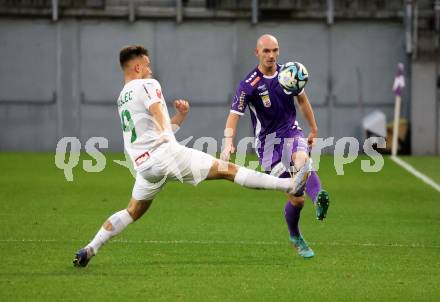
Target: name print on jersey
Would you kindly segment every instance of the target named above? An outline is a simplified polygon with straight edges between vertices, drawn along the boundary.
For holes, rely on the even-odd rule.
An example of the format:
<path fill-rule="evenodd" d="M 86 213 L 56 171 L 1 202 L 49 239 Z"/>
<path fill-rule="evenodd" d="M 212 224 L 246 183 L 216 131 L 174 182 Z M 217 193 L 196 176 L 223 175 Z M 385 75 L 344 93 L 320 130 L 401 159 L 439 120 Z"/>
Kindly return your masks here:
<path fill-rule="evenodd" d="M 118 98 L 117 103 L 118 107 L 122 107 L 123 105 L 129 101 L 133 100 L 132 93 L 133 95 L 133 91 L 131 90 L 122 95 L 120 95 L 119 100 Z"/>

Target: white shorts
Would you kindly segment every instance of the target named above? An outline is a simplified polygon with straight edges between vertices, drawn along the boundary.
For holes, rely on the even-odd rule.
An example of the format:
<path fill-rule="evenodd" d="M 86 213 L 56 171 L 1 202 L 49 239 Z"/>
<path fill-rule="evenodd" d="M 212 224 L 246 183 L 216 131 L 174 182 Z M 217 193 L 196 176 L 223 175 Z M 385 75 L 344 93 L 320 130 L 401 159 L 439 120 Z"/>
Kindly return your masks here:
<path fill-rule="evenodd" d="M 215 159 L 214 157 L 201 151 L 183 146 L 174 141 L 163 145 L 152 153 L 148 159 L 142 165 L 137 173 L 136 180 L 133 188 L 132 195 L 136 200 L 152 200 L 156 194 L 160 192 L 166 183 L 171 180 L 177 180 L 191 184 L 195 186 L 202 181 L 206 179 Z"/>

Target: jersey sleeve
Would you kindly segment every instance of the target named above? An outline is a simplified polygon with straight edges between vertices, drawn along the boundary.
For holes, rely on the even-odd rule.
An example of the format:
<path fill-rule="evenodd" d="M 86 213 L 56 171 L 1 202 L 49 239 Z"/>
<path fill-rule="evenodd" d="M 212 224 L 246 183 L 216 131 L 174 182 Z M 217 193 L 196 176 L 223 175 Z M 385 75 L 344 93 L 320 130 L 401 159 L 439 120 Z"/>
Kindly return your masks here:
<path fill-rule="evenodd" d="M 161 102 L 163 98 L 162 94 L 162 90 L 160 84 L 157 80 L 150 80 L 146 81 L 143 81 L 141 84 L 140 91 L 140 95 L 144 104 L 148 110 L 152 104 L 153 104 L 157 102 Z"/>
<path fill-rule="evenodd" d="M 233 100 L 231 106 L 230 112 L 240 115 L 243 115 L 247 106 L 249 98 L 248 94 L 244 88 L 245 88 L 241 82 L 233 98 Z"/>

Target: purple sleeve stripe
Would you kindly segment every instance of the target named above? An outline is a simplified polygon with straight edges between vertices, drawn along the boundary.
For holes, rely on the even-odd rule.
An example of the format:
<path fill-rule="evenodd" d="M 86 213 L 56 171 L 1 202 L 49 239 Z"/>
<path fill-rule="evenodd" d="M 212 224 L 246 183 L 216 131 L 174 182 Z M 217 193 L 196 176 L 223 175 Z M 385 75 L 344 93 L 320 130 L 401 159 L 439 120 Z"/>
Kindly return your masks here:
<path fill-rule="evenodd" d="M 230 110 L 231 113 L 233 113 L 237 114 L 241 116 L 244 115 L 244 114 L 245 113 L 234 110 Z"/>

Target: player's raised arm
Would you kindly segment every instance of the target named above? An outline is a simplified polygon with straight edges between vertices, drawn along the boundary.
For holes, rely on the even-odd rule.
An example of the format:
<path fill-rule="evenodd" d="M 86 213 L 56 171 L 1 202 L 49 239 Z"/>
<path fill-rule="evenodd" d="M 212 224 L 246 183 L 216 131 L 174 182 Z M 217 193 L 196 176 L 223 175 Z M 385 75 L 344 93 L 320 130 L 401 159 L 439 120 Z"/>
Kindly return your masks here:
<path fill-rule="evenodd" d="M 168 143 L 171 139 L 169 133 L 166 132 L 167 128 L 171 127 L 170 126 L 167 121 L 167 116 L 164 111 L 164 108 L 162 104 L 158 102 L 156 102 L 149 107 L 149 110 L 154 120 L 156 128 L 159 134 L 159 138 L 156 140 L 151 149 L 152 150 L 154 150 L 164 143 Z"/>
<path fill-rule="evenodd" d="M 242 81 L 239 85 L 236 91 L 233 99 L 231 105 L 230 112 L 227 119 L 225 128 L 224 133 L 225 138 L 222 152 L 220 156 L 222 160 L 229 161 L 231 153 L 235 153 L 235 149 L 234 140 L 236 135 L 237 129 L 237 125 L 240 118 L 244 113 L 247 106 L 248 100 L 246 89 L 248 82 Z"/>
<path fill-rule="evenodd" d="M 188 101 L 180 99 L 176 100 L 175 100 L 173 104 L 176 111 L 176 113 L 171 119 L 171 123 L 173 127 L 173 131 L 175 131 L 174 127 L 175 128 L 179 127 L 186 117 L 190 109 L 190 105 L 189 105 Z"/>
<path fill-rule="evenodd" d="M 225 141 L 221 155 L 221 159 L 227 161 L 229 161 L 230 157 L 230 154 L 235 153 L 235 146 L 234 142 L 236 135 L 237 129 L 237 125 L 240 118 L 240 115 L 233 112 L 230 112 L 227 119 L 225 129 L 224 131 Z"/>
<path fill-rule="evenodd" d="M 158 102 L 151 104 L 148 109 L 150 112 L 154 120 L 156 126 L 156 130 L 157 130 L 159 134 L 161 134 L 166 130 L 167 126 L 167 120 L 166 115 L 164 111 L 162 103 Z"/>
<path fill-rule="evenodd" d="M 318 133 L 318 129 L 314 115 L 312 107 L 305 92 L 306 91 L 304 91 L 297 96 L 297 102 L 300 107 L 301 111 L 303 114 L 308 123 L 310 128 L 310 132 L 308 136 L 308 145 L 312 145 L 314 139 L 317 137 Z"/>

